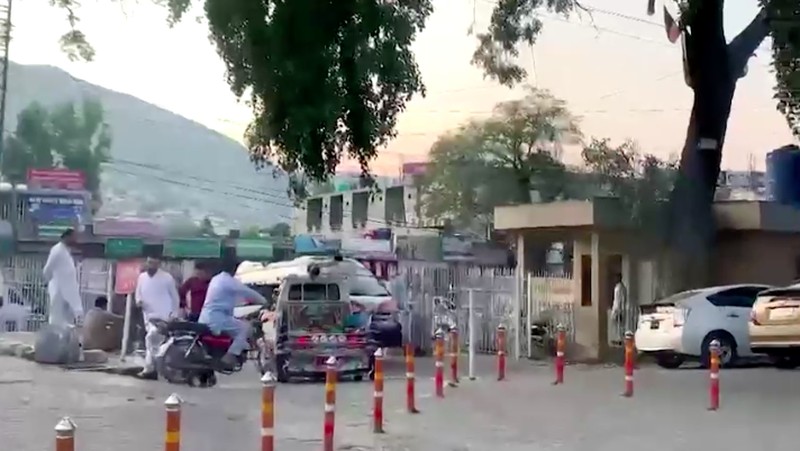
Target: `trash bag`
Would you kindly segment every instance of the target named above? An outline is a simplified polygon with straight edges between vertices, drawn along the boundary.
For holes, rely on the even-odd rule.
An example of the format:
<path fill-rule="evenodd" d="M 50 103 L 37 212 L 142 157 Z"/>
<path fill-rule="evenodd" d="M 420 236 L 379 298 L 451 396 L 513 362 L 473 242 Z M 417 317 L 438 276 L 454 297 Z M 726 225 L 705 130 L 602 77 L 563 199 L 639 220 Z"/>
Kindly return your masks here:
<path fill-rule="evenodd" d="M 43 326 L 37 334 L 35 345 L 34 360 L 39 363 L 54 364 L 73 364 L 79 362 L 81 355 L 80 332 L 74 325 L 48 325 Z"/>

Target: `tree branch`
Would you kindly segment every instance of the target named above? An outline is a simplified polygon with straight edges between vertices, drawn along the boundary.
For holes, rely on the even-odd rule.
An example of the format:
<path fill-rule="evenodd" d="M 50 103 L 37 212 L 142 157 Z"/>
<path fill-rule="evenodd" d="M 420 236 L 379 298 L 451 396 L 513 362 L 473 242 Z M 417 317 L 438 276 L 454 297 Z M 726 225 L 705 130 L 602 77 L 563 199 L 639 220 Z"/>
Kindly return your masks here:
<path fill-rule="evenodd" d="M 741 76 L 744 72 L 745 66 L 758 47 L 768 35 L 770 30 L 768 26 L 766 10 L 762 9 L 744 29 L 732 40 L 728 46 L 731 69 L 736 76 Z"/>

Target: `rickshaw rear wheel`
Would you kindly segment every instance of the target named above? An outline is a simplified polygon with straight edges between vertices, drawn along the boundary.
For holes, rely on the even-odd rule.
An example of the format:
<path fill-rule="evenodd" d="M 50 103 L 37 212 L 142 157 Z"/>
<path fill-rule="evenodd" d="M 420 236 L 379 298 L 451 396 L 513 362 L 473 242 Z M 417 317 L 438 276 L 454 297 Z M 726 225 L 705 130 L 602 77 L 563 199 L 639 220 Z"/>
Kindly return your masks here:
<path fill-rule="evenodd" d="M 287 369 L 287 356 L 279 354 L 274 354 L 275 370 L 275 374 L 277 381 L 281 383 L 285 383 L 289 382 L 290 378 Z"/>

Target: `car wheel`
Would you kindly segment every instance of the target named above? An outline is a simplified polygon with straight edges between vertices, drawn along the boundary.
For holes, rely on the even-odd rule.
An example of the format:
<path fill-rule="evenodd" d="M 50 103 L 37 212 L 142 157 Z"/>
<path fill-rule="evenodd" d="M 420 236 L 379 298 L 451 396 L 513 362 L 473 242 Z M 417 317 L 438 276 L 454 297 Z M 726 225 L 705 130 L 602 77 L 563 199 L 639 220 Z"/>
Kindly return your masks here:
<path fill-rule="evenodd" d="M 770 360 L 776 368 L 789 370 L 797 368 L 800 364 L 800 360 L 797 356 L 787 355 L 774 355 L 770 356 Z"/>
<path fill-rule="evenodd" d="M 685 357 L 681 355 L 672 353 L 665 353 L 656 355 L 656 363 L 661 367 L 667 369 L 676 369 L 680 367 L 685 360 Z"/>
<path fill-rule="evenodd" d="M 710 365 L 710 345 L 713 340 L 718 340 L 720 347 L 720 366 L 728 368 L 734 366 L 738 359 L 737 345 L 735 340 L 728 332 L 712 332 L 704 339 L 702 344 L 701 365 L 707 369 Z"/>

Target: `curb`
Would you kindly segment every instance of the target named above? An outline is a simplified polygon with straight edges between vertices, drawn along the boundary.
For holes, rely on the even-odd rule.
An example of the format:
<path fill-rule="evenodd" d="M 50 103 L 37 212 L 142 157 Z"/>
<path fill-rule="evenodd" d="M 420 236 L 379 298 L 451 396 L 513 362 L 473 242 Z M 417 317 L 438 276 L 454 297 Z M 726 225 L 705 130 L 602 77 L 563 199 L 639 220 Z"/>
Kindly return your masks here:
<path fill-rule="evenodd" d="M 109 365 L 109 356 L 105 352 L 97 350 L 88 350 L 83 352 L 84 360 L 85 361 L 73 364 L 57 365 L 66 370 L 94 372 L 126 376 L 134 376 L 142 370 L 142 367 L 137 365 L 123 366 Z M 19 341 L 0 338 L 0 356 L 14 357 L 23 359 L 28 361 L 35 362 L 35 349 L 33 345 Z"/>
<path fill-rule="evenodd" d="M 0 356 L 7 356 L 21 358 L 33 362 L 35 353 L 32 345 L 26 343 L 4 339 L 0 338 Z"/>

